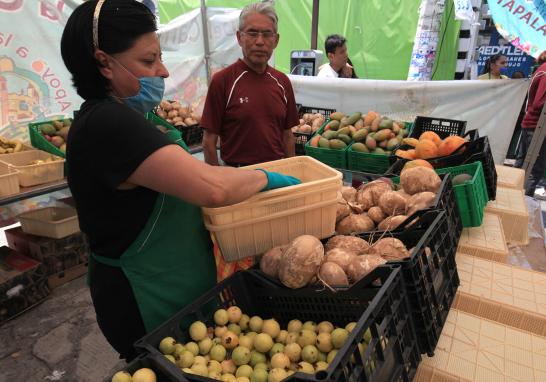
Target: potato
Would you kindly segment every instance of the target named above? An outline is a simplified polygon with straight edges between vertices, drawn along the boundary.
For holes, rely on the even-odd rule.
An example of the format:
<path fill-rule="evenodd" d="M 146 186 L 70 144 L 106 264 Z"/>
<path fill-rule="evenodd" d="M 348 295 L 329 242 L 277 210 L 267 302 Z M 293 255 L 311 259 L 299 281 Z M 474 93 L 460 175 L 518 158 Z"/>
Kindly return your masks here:
<path fill-rule="evenodd" d="M 187 123 L 185 124 L 189 126 L 193 125 L 196 125 L 197 123 L 197 121 L 190 117 L 188 117 L 184 119 L 184 123 Z"/>
<path fill-rule="evenodd" d="M 168 117 L 172 119 L 179 116 L 178 111 L 173 109 L 174 110 L 170 110 L 167 115 L 168 115 Z"/>
<path fill-rule="evenodd" d="M 411 196 L 402 189 L 395 192 L 397 193 L 397 194 L 403 197 L 407 201 Z"/>
<path fill-rule="evenodd" d="M 390 179 L 384 178 L 380 178 L 369 183 L 361 185 L 361 190 L 365 191 L 368 190 L 372 195 L 372 206 L 377 205 L 382 194 L 389 191 L 393 191 L 392 182 Z"/>
<path fill-rule="evenodd" d="M 344 272 L 348 272 L 347 271 L 348 266 L 354 257 L 357 256 L 356 252 L 350 252 L 344 249 L 339 248 L 335 248 L 326 252 L 326 261 L 336 264 L 342 268 Z"/>
<path fill-rule="evenodd" d="M 396 216 L 390 216 L 385 219 L 378 225 L 378 229 L 386 231 L 390 231 L 394 230 L 403 222 L 407 219 L 407 215 L 398 215 Z"/>
<path fill-rule="evenodd" d="M 364 255 L 355 257 L 349 265 L 347 274 L 349 277 L 352 283 L 356 283 L 379 266 L 385 264 L 387 261 L 380 256 L 372 254 L 370 255 Z"/>
<path fill-rule="evenodd" d="M 344 199 L 348 202 L 355 202 L 356 199 L 357 191 L 354 187 L 350 186 L 343 186 L 341 192 Z"/>
<path fill-rule="evenodd" d="M 336 214 L 336 223 L 340 221 L 346 217 L 352 212 L 350 207 L 346 201 L 342 198 L 341 197 L 339 201 L 338 199 Z"/>
<path fill-rule="evenodd" d="M 378 255 L 389 261 L 394 261 L 403 259 L 410 256 L 410 254 L 403 242 L 396 238 L 388 237 L 390 238 L 384 238 L 379 240 L 373 244 L 370 250 L 370 253 Z"/>
<path fill-rule="evenodd" d="M 313 129 L 312 128 L 310 125 L 306 124 L 305 124 L 301 126 L 300 126 L 298 130 L 301 133 L 311 133 Z"/>
<path fill-rule="evenodd" d="M 373 194 L 371 190 L 372 189 L 362 189 L 357 192 L 355 201 L 357 205 L 359 205 L 363 212 L 368 210 L 375 205 L 373 198 Z"/>
<path fill-rule="evenodd" d="M 334 249 L 340 249 L 354 254 L 359 255 L 367 253 L 370 246 L 368 242 L 358 237 L 341 235 L 337 235 L 330 238 L 325 245 L 325 249 L 327 253 Z"/>
<path fill-rule="evenodd" d="M 338 234 L 344 235 L 354 233 L 366 232 L 374 229 L 375 225 L 373 221 L 367 216 L 363 214 L 351 214 L 340 221 L 336 226 L 336 230 Z"/>
<path fill-rule="evenodd" d="M 435 171 L 429 168 L 421 166 L 418 166 L 402 170 L 400 178 L 400 184 L 405 192 L 411 195 L 421 192 L 429 191 L 432 192 L 437 192 L 441 184 L 441 179 Z"/>
<path fill-rule="evenodd" d="M 260 270 L 269 276 L 274 278 L 278 278 L 278 273 L 280 260 L 282 256 L 283 252 L 286 248 L 286 246 L 278 246 L 271 249 L 265 253 L 262 257 L 260 261 Z"/>
<path fill-rule="evenodd" d="M 315 131 L 319 129 L 324 122 L 324 119 L 318 118 L 317 118 L 313 120 L 311 124 L 313 130 Z"/>
<path fill-rule="evenodd" d="M 167 116 L 167 112 L 161 109 L 158 109 L 156 112 L 159 117 L 165 119 L 166 119 L 168 115 Z"/>
<path fill-rule="evenodd" d="M 312 122 L 313 114 L 309 113 L 304 113 L 306 114 L 303 114 L 302 119 L 306 122 L 304 123 L 308 123 Z"/>
<path fill-rule="evenodd" d="M 160 103 L 160 108 L 166 112 L 168 112 L 172 110 L 172 107 L 170 102 L 166 100 L 162 100 Z"/>
<path fill-rule="evenodd" d="M 408 216 L 410 216 L 417 211 L 432 207 L 436 198 L 436 194 L 432 192 L 428 192 L 423 192 L 415 194 L 407 201 L 406 214 Z"/>
<path fill-rule="evenodd" d="M 289 245 L 283 253 L 279 262 L 279 279 L 284 285 L 290 288 L 300 288 L 307 285 L 317 273 L 324 258 L 324 249 L 321 242 L 315 237 L 310 235 L 303 235 L 294 239 Z"/>
<path fill-rule="evenodd" d="M 305 124 L 305 120 L 301 118 L 299 120 L 299 125 L 297 126 L 300 126 L 304 124 Z"/>
<path fill-rule="evenodd" d="M 347 276 L 345 272 L 338 264 L 331 262 L 326 261 L 320 268 L 319 274 L 321 281 L 330 286 L 348 286 L 349 282 Z"/>
<path fill-rule="evenodd" d="M 374 223 L 378 224 L 385 219 L 386 219 L 387 215 L 383 212 L 379 206 L 373 206 L 375 207 L 371 207 L 368 211 L 368 215 L 374 222 Z"/>
<path fill-rule="evenodd" d="M 389 191 L 382 194 L 379 200 L 378 204 L 384 214 L 388 216 L 395 215 L 403 214 L 406 209 L 406 200 L 404 197 L 393 191 Z"/>

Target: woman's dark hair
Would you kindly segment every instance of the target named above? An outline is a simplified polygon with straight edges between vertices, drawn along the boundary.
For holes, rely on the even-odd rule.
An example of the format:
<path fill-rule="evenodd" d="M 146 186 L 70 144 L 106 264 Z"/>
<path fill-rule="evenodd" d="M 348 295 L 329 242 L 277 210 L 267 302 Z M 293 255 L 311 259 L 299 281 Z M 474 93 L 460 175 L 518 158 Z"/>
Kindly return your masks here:
<path fill-rule="evenodd" d="M 103 98 L 108 95 L 109 87 L 108 80 L 102 76 L 98 69 L 100 65 L 94 57 L 95 49 L 93 45 L 92 27 L 94 11 L 98 0 L 89 0 L 78 6 L 70 16 L 64 29 L 61 41 L 61 54 L 65 65 L 72 75 L 72 80 L 78 94 L 84 99 Z M 106 0 L 100 12 L 98 28 L 99 49 L 109 54 L 114 54 L 126 51 L 132 47 L 136 39 L 142 35 L 157 30 L 155 17 L 145 5 L 133 0 Z"/>
<path fill-rule="evenodd" d="M 341 47 L 346 43 L 346 39 L 342 36 L 335 34 L 334 35 L 330 35 L 326 37 L 325 44 L 325 50 L 326 54 L 330 53 L 334 54 L 337 47 Z"/>
<path fill-rule="evenodd" d="M 487 60 L 481 73 L 482 74 L 486 74 L 490 72 L 491 68 L 491 64 L 493 64 L 497 63 L 500 59 L 501 58 L 506 56 L 502 54 L 496 54 L 491 56 L 487 59 Z"/>

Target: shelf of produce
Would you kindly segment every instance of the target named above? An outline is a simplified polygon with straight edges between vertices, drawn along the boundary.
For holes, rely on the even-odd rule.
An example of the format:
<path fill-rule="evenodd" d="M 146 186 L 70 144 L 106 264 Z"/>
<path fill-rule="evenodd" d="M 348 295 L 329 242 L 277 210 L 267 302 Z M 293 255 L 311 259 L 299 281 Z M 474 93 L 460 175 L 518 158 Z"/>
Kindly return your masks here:
<path fill-rule="evenodd" d="M 42 195 L 61 190 L 67 189 L 68 185 L 65 177 L 64 179 L 57 181 L 45 184 L 29 187 L 21 187 L 19 193 L 5 197 L 0 198 L 0 206 L 2 206 L 19 201 L 30 198 Z"/>

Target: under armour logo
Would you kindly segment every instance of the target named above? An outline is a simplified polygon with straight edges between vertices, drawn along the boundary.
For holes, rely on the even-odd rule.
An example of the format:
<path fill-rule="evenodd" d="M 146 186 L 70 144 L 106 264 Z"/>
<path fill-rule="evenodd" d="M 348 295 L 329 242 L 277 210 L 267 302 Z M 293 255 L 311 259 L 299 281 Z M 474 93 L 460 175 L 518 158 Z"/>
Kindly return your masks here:
<path fill-rule="evenodd" d="M 245 98 L 240 97 L 242 98 L 239 98 L 241 104 L 243 103 L 247 103 L 249 102 L 248 97 L 243 97 Z"/>

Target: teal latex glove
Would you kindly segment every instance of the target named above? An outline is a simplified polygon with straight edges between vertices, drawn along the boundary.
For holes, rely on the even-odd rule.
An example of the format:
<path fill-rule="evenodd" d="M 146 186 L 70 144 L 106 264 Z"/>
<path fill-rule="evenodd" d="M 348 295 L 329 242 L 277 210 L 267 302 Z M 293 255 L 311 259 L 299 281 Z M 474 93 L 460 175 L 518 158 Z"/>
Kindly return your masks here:
<path fill-rule="evenodd" d="M 294 177 L 274 172 L 270 172 L 262 169 L 257 170 L 262 171 L 267 175 L 268 182 L 266 186 L 262 191 L 265 191 L 285 187 L 300 184 L 301 182 L 300 180 Z"/>

